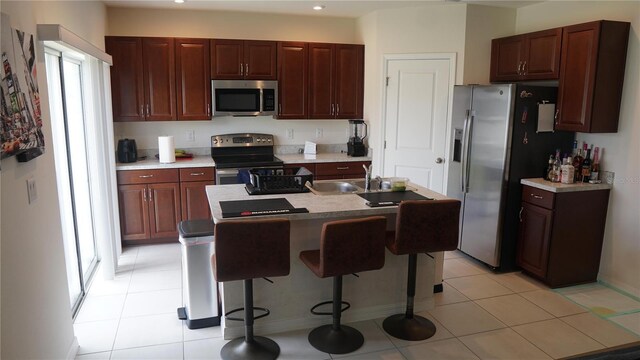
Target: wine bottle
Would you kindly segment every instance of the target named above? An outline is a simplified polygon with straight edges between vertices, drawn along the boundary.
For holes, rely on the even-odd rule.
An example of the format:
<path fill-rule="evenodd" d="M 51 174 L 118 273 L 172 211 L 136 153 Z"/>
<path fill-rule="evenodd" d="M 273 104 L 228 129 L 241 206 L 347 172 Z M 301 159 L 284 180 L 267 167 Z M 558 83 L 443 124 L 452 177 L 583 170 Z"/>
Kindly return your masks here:
<path fill-rule="evenodd" d="M 599 148 L 595 146 L 593 162 L 591 166 L 591 170 L 590 179 L 591 181 L 598 182 L 597 181 L 599 177 L 599 167 L 600 169 L 599 162 Z"/>
<path fill-rule="evenodd" d="M 591 165 L 590 153 L 591 151 L 592 150 L 588 149 L 586 151 L 586 156 L 583 162 L 582 161 L 581 174 L 581 181 L 584 183 L 588 183 L 589 179 L 590 179 Z"/>
<path fill-rule="evenodd" d="M 584 159 L 581 149 L 576 149 L 576 154 L 573 159 L 573 164 L 575 171 L 575 175 L 574 182 L 582 181 L 581 180 L 581 170 L 582 162 Z M 577 141 L 574 143 L 577 148 Z"/>
<path fill-rule="evenodd" d="M 554 160 L 553 155 L 550 155 L 548 162 L 548 165 L 546 171 L 544 175 L 545 180 L 552 181 L 553 176 L 552 172 L 553 170 L 553 166 Z"/>
<path fill-rule="evenodd" d="M 553 176 L 552 181 L 555 182 L 560 182 L 561 170 L 560 149 L 556 149 L 555 159 L 553 165 Z"/>

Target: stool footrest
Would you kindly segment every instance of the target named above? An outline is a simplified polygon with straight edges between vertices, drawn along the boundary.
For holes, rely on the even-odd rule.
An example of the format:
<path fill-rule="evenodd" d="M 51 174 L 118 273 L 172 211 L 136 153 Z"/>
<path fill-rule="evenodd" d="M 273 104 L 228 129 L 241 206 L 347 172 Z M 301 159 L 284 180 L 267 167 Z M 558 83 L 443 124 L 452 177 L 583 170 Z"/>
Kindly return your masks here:
<path fill-rule="evenodd" d="M 333 304 L 333 301 L 325 301 L 315 305 L 311 308 L 310 312 L 315 315 L 333 315 L 333 312 L 323 312 L 315 311 L 315 309 L 319 307 L 324 305 Z M 349 303 L 345 301 L 341 301 L 341 305 L 345 305 L 345 307 L 341 308 L 340 312 L 342 313 L 351 307 L 350 303 Z"/>
<path fill-rule="evenodd" d="M 238 308 L 230 310 L 229 312 L 225 313 L 225 318 L 226 320 L 237 321 L 242 321 L 246 320 L 244 318 L 230 317 L 229 315 L 237 312 L 244 311 L 244 307 L 240 308 Z M 251 308 L 255 311 L 257 310 L 265 313 L 257 316 L 254 316 L 254 320 L 256 320 L 270 315 L 270 311 L 268 309 L 259 307 L 255 307 Z"/>

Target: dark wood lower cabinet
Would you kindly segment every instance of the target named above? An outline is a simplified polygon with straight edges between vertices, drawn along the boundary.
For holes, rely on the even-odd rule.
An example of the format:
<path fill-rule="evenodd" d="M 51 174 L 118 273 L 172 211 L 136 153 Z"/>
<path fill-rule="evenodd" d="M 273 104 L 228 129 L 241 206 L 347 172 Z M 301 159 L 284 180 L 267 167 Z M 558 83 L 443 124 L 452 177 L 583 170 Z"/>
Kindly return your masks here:
<path fill-rule="evenodd" d="M 180 184 L 182 204 L 182 220 L 211 219 L 211 213 L 209 203 L 205 191 L 205 187 L 209 185 L 214 185 L 214 181 L 198 181 L 194 182 L 184 182 Z"/>
<path fill-rule="evenodd" d="M 519 232 L 517 261 L 524 271 L 553 287 L 561 287 L 597 281 L 610 190 L 596 190 L 554 193 L 523 185 L 521 216 Z"/>
<path fill-rule="evenodd" d="M 120 219 L 121 235 L 123 241 L 148 239 L 150 237 L 148 208 L 147 201 L 147 185 L 119 185 L 118 190 L 120 209 Z"/>
<path fill-rule="evenodd" d="M 181 221 L 180 208 L 180 193 L 178 183 L 161 183 L 159 184 L 149 184 L 149 210 L 151 238 L 173 238 L 178 236 L 177 225 Z"/>

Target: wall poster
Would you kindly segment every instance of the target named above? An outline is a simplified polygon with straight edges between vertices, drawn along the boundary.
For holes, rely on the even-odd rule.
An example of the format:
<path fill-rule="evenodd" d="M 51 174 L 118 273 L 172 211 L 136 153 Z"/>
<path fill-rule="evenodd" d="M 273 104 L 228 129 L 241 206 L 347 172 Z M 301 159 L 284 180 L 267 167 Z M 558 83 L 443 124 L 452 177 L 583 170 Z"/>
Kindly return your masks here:
<path fill-rule="evenodd" d="M 6 158 L 15 155 L 18 161 L 26 162 L 44 153 L 44 137 L 41 129 L 42 125 L 39 92 L 37 78 L 35 36 L 10 27 L 9 16 L 2 14 L 1 22 L 0 45 L 1 60 L 0 73 L 0 158 Z"/>

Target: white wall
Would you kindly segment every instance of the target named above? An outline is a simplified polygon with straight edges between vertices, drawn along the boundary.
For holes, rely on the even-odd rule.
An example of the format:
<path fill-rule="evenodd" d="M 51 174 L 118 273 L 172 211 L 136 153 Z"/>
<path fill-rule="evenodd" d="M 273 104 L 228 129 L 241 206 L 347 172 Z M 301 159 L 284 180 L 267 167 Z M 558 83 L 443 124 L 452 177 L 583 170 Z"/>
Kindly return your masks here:
<path fill-rule="evenodd" d="M 380 160 L 382 152 L 380 144 L 381 124 L 381 104 L 383 97 L 383 55 L 388 54 L 415 53 L 457 53 L 456 78 L 456 84 L 462 83 L 464 71 L 466 11 L 467 4 L 433 3 L 421 6 L 397 9 L 381 10 L 360 18 L 357 24 L 358 29 L 357 34 L 358 40 L 365 43 L 365 98 L 364 105 L 366 118 L 370 123 L 371 134 L 369 143 L 375 150 L 373 159 L 374 173 L 379 173 L 381 166 Z"/>
<path fill-rule="evenodd" d="M 349 18 L 281 15 L 256 13 L 179 10 L 162 10 L 119 8 L 109 8 L 107 12 L 108 16 L 108 35 L 220 38 L 345 43 L 362 43 L 356 40 L 356 20 Z M 276 145 L 287 145 L 304 144 L 305 140 L 323 144 L 347 143 L 348 137 L 348 124 L 346 120 L 275 120 L 270 117 L 248 118 L 217 117 L 212 121 L 185 122 L 121 123 L 114 124 L 116 139 L 127 137 L 135 138 L 140 149 L 156 149 L 158 135 L 174 135 L 177 147 L 210 147 L 210 135 L 239 132 L 262 132 L 276 135 Z M 188 142 L 185 134 L 187 130 L 194 130 L 196 134 L 196 142 Z M 294 138 L 290 139 L 286 137 L 287 129 L 294 129 Z M 316 138 L 316 128 L 322 129 L 323 134 L 322 138 Z"/>
<path fill-rule="evenodd" d="M 634 295 L 640 297 L 640 187 L 640 120 L 640 73 L 639 69 L 640 57 L 640 3 L 606 1 L 586 2 L 546 2 L 521 8 L 517 10 L 516 29 L 517 33 L 522 33 L 602 19 L 625 21 L 631 22 L 631 27 L 618 131 L 614 134 L 577 134 L 579 142 L 583 140 L 605 148 L 601 166 L 605 170 L 614 171 L 616 180 L 610 197 L 599 277 L 602 280 Z"/>
<path fill-rule="evenodd" d="M 515 30 L 516 10 L 511 8 L 476 5 L 467 5 L 465 40 L 464 73 L 464 84 L 489 84 L 491 48 L 491 39 L 512 35 Z"/>
<path fill-rule="evenodd" d="M 37 57 L 38 77 L 46 150 L 45 154 L 27 163 L 19 163 L 13 158 L 2 160 L 1 183 L 2 242 L 1 265 L 1 327 L 2 345 L 0 359 L 62 359 L 66 357 L 74 339 L 67 282 L 55 176 L 47 86 L 42 44 L 38 42 Z M 106 9 L 101 2 L 21 2 L 2 1 L 0 10 L 11 17 L 11 26 L 36 35 L 36 23 L 58 23 L 102 48 L 106 24 Z M 30 206 L 27 201 L 26 180 L 31 177 L 36 179 L 38 191 L 38 200 Z"/>

